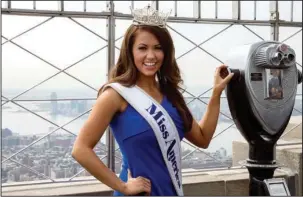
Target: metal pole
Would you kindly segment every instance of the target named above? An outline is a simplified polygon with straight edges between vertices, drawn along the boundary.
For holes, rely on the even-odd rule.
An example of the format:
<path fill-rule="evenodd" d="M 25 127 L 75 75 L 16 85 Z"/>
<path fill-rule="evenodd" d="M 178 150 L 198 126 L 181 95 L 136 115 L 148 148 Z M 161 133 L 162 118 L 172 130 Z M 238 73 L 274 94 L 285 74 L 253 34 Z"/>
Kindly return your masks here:
<path fill-rule="evenodd" d="M 159 10 L 159 1 L 157 0 L 155 0 L 151 2 L 151 7 L 154 9 Z"/>
<path fill-rule="evenodd" d="M 291 12 L 290 10 L 291 14 L 291 20 L 289 21 L 293 22 L 293 17 L 294 13 L 293 15 L 294 11 L 293 13 L 294 9 L 294 1 L 291 1 Z"/>
<path fill-rule="evenodd" d="M 194 18 L 201 18 L 201 1 L 193 1 L 193 12 Z"/>
<path fill-rule="evenodd" d="M 0 56 L 0 69 L 2 73 L 2 55 L 2 53 Z M 0 20 L 2 23 L 2 12 L 0 9 Z M 0 147 L 2 147 L 2 139 L 1 137 L 0 143 Z M 2 117 L 0 120 L 0 125 L 2 125 Z M 2 150 L 0 154 L 1 158 L 1 162 L 2 160 Z M 0 184 L 0 189 L 2 192 L 2 184 Z M 2 74 L 0 76 L 0 81 L 2 81 Z M 0 113 L 2 114 L 2 106 L 0 109 Z M 2 90 L 0 93 L 1 98 L 2 100 Z M 1 169 L 0 175 L 2 178 L 2 171 Z M 1 36 L 2 34 L 2 27 L 1 29 Z"/>
<path fill-rule="evenodd" d="M 279 39 L 279 20 L 280 22 L 279 16 L 278 5 L 278 1 L 270 1 L 270 13 L 271 29 L 271 40 L 278 41 Z"/>
<path fill-rule="evenodd" d="M 257 3 L 258 2 L 254 1 L 254 16 L 253 20 L 256 20 L 257 12 Z"/>
<path fill-rule="evenodd" d="M 58 1 L 58 10 L 62 12 L 64 11 L 64 1 Z"/>
<path fill-rule="evenodd" d="M 175 11 L 174 16 L 177 17 L 178 16 L 177 11 L 177 1 L 174 1 L 174 9 Z"/>
<path fill-rule="evenodd" d="M 36 10 L 36 1 L 33 1 L 33 10 Z"/>
<path fill-rule="evenodd" d="M 7 8 L 10 9 L 11 9 L 11 1 L 9 1 L 11 0 L 7 1 Z M 2 12 L 1 13 L 2 15 Z"/>
<path fill-rule="evenodd" d="M 241 16 L 241 2 L 239 1 L 232 1 L 232 19 L 236 20 L 240 20 Z"/>
<path fill-rule="evenodd" d="M 218 1 L 215 1 L 215 17 L 217 20 L 218 16 Z"/>
<path fill-rule="evenodd" d="M 114 8 L 114 4 L 112 0 L 107 2 L 107 7 L 109 12 L 111 13 L 107 21 L 108 44 L 108 73 L 114 65 L 115 61 L 115 27 Z M 107 155 L 108 157 L 107 162 L 108 168 L 110 168 L 114 173 L 115 171 L 115 141 L 111 131 L 108 127 L 107 134 L 107 144 L 108 148 Z M 108 74 L 108 78 L 109 80 L 109 76 Z"/>

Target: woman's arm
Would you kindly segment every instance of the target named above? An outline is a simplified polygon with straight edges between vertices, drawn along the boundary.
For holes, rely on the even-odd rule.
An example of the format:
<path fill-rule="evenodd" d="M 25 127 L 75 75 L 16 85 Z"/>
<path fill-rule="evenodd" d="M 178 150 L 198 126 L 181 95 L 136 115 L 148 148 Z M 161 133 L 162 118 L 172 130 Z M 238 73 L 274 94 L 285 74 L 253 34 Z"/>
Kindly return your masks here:
<path fill-rule="evenodd" d="M 222 92 L 226 86 L 227 83 L 229 82 L 233 75 L 233 73 L 231 73 L 226 77 L 223 80 L 220 74 L 221 70 L 227 67 L 224 65 L 222 65 L 216 69 L 215 75 L 213 92 L 209 102 L 205 113 L 201 120 L 200 119 L 199 123 L 195 120 L 193 120 L 192 127 L 191 131 L 186 133 L 185 136 L 186 139 L 195 145 L 201 148 L 207 148 L 209 145 L 213 135 L 216 129 L 217 124 L 220 110 L 220 97 Z"/>
<path fill-rule="evenodd" d="M 112 88 L 108 88 L 99 96 L 87 120 L 81 130 L 75 142 L 73 147 L 72 154 L 73 158 L 79 162 L 86 170 L 103 183 L 115 190 L 120 192 L 126 195 L 130 195 L 138 193 L 143 191 L 149 193 L 150 191 L 150 183 L 147 179 L 140 177 L 132 179 L 125 183 L 116 176 L 116 174 L 109 169 L 107 167 L 98 157 L 93 150 L 95 146 L 101 138 L 109 124 L 115 113 L 120 111 L 123 105 L 123 100 L 119 94 L 114 90 Z"/>

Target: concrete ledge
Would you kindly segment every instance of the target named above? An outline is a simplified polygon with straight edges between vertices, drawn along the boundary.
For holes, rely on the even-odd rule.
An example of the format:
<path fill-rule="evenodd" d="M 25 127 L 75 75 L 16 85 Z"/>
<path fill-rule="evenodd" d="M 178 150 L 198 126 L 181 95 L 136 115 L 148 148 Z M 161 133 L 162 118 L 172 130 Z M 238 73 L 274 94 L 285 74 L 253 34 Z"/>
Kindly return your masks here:
<path fill-rule="evenodd" d="M 289 141 L 280 140 L 277 147 L 276 148 L 276 160 L 278 164 L 279 165 L 283 167 L 288 169 L 294 173 L 296 173 L 297 179 L 296 177 L 292 182 L 296 184 L 295 189 L 295 195 L 300 196 L 302 196 L 302 145 L 302 141 L 301 144 L 289 145 Z M 248 158 L 248 146 L 247 142 L 241 141 L 234 141 L 233 144 L 233 166 L 239 166 L 239 162 Z"/>
<path fill-rule="evenodd" d="M 183 182 L 184 194 L 187 196 L 231 196 L 248 195 L 249 175 L 246 169 L 233 169 L 225 170 L 205 171 L 203 172 L 194 170 L 191 172 L 184 173 Z M 89 181 L 62 183 L 53 183 L 22 186 L 16 186 L 2 187 L 2 196 L 53 196 L 57 195 L 62 196 L 100 196 L 108 196 L 112 195 L 112 191 L 110 188 L 96 180 L 89 180 Z M 284 177 L 289 184 L 289 178 L 294 179 L 297 175 L 287 168 L 282 168 L 275 171 L 275 177 Z"/>
<path fill-rule="evenodd" d="M 221 179 L 206 172 L 201 173 L 197 172 L 198 173 L 193 173 L 187 177 L 186 174 L 183 178 L 183 183 L 184 195 L 192 196 L 197 195 L 206 195 L 208 196 L 225 195 L 225 185 L 224 180 Z"/>
<path fill-rule="evenodd" d="M 5 196 L 42 196 L 75 195 L 101 195 L 99 194 L 106 195 L 112 195 L 112 189 L 103 184 L 96 180 L 92 180 L 90 181 L 75 182 L 63 183 L 57 183 L 37 184 L 33 185 L 15 186 L 2 187 L 2 195 Z"/>
<path fill-rule="evenodd" d="M 302 144 L 298 146 L 290 146 L 282 147 L 284 146 L 277 147 L 276 157 L 279 164 L 290 169 L 291 169 L 298 174 L 298 179 L 297 183 L 298 187 L 296 187 L 296 193 L 294 194 L 302 196 L 303 195 L 302 188 L 302 182 L 303 184 L 302 177 Z"/>
<path fill-rule="evenodd" d="M 283 134 L 282 140 L 283 139 L 301 139 L 302 141 L 302 118 L 301 116 L 297 117 L 293 116 L 290 120 L 288 125 Z"/>

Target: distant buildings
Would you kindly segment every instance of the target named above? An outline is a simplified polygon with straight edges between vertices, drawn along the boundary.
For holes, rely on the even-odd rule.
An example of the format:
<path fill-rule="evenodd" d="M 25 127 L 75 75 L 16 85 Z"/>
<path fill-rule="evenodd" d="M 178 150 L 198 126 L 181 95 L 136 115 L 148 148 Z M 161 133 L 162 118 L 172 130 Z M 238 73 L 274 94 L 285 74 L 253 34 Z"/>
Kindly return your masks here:
<path fill-rule="evenodd" d="M 33 181 L 48 178 L 39 175 L 39 173 L 44 175 L 53 179 L 67 178 L 71 178 L 83 169 L 71 156 L 72 147 L 75 139 L 75 136 L 67 134 L 58 134 L 54 133 L 49 135 L 32 146 L 26 149 L 12 158 L 13 161 L 8 160 L 2 164 L 1 175 L 2 173 L 2 183 L 10 182 Z M 7 157 L 26 147 L 39 137 L 35 136 L 26 136 L 15 134 L 8 129 L 3 129 L 5 136 L 2 140 L 2 154 Z M 101 158 L 106 155 L 106 145 L 99 143 L 94 150 L 99 157 Z M 78 175 L 81 176 L 91 176 L 86 171 Z M 17 164 L 22 163 L 24 166 Z M 14 161 L 18 162 L 18 163 L 12 162 Z"/>
<path fill-rule="evenodd" d="M 53 115 L 57 115 L 58 113 L 58 109 L 57 96 L 56 92 L 52 92 L 50 96 L 51 101 L 52 99 L 51 104 L 51 114 Z"/>
<path fill-rule="evenodd" d="M 75 137 L 75 136 L 67 134 L 57 134 L 53 133 L 42 140 L 13 157 L 12 159 L 28 167 L 25 167 L 13 162 L 4 162 L 2 166 L 2 183 L 9 182 L 32 181 L 50 178 L 54 179 L 67 178 L 73 177 L 83 169 L 71 156 L 71 152 Z M 223 147 L 212 153 L 208 153 L 210 156 L 198 151 L 188 154 L 192 151 L 184 148 L 182 150 L 182 156 L 188 155 L 182 162 L 182 168 L 196 168 L 194 169 L 225 167 L 230 165 L 232 161 L 230 157 L 227 157 L 226 151 Z M 39 138 L 36 136 L 27 136 L 17 135 L 7 129 L 5 130 L 6 136 L 3 140 L 2 154 L 8 156 L 20 150 Z M 105 144 L 99 143 L 94 150 L 99 158 L 104 158 L 103 161 L 106 162 L 107 157 L 105 157 L 107 148 Z M 121 167 L 121 153 L 117 151 L 117 156 L 115 159 L 115 167 L 116 173 L 120 173 Z M 91 176 L 88 172 L 84 171 L 77 176 Z M 39 173 L 43 174 L 47 177 L 43 177 L 33 172 L 29 168 L 30 168 Z"/>
<path fill-rule="evenodd" d="M 51 101 L 50 104 L 50 112 L 52 116 L 61 115 L 69 116 L 73 116 L 78 115 L 85 112 L 88 108 L 89 104 L 87 100 L 80 100 L 62 101 L 58 102 L 57 92 L 52 92 L 50 96 Z M 45 106 L 43 107 L 47 107 L 49 106 Z"/>

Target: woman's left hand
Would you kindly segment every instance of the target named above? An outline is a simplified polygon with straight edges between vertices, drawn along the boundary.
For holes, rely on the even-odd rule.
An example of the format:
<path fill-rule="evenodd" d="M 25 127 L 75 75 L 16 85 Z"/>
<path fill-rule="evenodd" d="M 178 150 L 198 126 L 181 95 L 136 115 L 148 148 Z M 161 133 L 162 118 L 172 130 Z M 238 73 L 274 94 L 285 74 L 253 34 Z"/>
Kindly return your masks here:
<path fill-rule="evenodd" d="M 221 77 L 221 72 L 228 72 L 223 70 L 226 70 L 227 66 L 223 64 L 223 65 L 220 66 L 216 68 L 214 79 L 214 91 L 220 96 L 222 92 L 225 88 L 228 83 L 231 79 L 233 77 L 234 73 L 230 73 L 224 78 Z"/>

